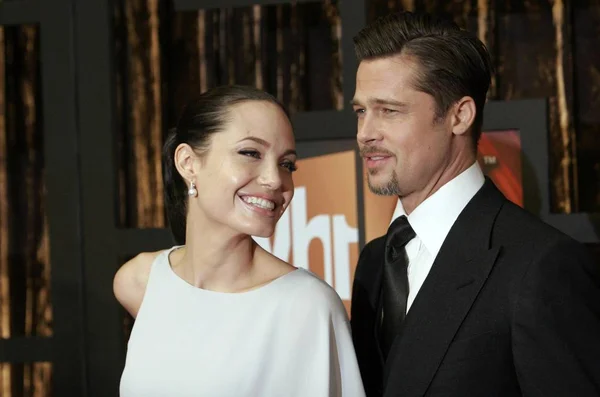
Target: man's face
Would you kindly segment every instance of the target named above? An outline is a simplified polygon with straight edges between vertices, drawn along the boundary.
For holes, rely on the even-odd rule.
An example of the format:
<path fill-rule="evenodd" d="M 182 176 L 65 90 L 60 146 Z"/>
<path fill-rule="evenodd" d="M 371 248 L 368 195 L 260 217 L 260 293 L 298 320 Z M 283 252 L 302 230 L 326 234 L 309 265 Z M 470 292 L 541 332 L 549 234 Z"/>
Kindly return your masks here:
<path fill-rule="evenodd" d="M 414 89 L 419 62 L 405 55 L 396 56 L 362 61 L 357 72 L 356 89 L 353 102 L 358 121 L 357 141 L 368 172 L 369 186 L 374 193 L 384 195 L 396 195 L 404 197 L 424 189 L 438 178 L 444 168 L 450 162 L 452 129 L 449 121 L 445 118 L 437 119 L 436 104 L 433 96 Z"/>

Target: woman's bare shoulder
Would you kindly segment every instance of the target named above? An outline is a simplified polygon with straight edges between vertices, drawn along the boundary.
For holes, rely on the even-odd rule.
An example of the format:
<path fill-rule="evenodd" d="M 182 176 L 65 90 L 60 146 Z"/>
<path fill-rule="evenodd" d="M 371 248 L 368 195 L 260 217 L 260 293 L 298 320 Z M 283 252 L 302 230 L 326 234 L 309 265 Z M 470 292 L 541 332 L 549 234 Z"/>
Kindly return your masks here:
<path fill-rule="evenodd" d="M 113 291 L 115 296 L 121 305 L 135 318 L 142 302 L 148 281 L 152 264 L 159 254 L 165 251 L 161 251 L 152 252 L 144 252 L 137 255 L 122 265 L 116 273 L 113 282 Z"/>

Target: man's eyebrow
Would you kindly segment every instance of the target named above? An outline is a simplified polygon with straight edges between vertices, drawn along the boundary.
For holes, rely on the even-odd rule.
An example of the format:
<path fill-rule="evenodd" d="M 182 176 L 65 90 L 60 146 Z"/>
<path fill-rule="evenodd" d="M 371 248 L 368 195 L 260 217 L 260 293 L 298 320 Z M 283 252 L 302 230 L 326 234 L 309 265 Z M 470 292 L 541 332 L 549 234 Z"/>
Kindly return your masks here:
<path fill-rule="evenodd" d="M 367 104 L 384 105 L 389 105 L 397 107 L 408 107 L 408 103 L 392 99 L 375 98 L 371 98 L 367 100 Z M 363 106 L 363 104 L 360 100 L 354 99 L 353 98 L 350 102 L 351 106 Z"/>

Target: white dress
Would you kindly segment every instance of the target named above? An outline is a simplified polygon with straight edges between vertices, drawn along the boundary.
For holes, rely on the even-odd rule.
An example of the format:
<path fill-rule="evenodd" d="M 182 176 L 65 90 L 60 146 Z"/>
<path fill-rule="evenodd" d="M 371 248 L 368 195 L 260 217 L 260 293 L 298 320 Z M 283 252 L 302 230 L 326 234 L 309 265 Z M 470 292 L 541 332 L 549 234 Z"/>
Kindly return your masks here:
<path fill-rule="evenodd" d="M 168 256 L 174 247 L 159 254 L 152 265 L 145 295 L 129 339 L 126 362 L 120 385 L 120 397 L 164 397 L 191 396 L 236 397 L 250 396 L 265 397 L 361 397 L 365 395 L 352 342 L 347 314 L 339 296 L 329 285 L 306 270 L 295 270 L 257 289 L 241 293 L 220 293 L 193 287 L 176 275 L 168 263 Z"/>

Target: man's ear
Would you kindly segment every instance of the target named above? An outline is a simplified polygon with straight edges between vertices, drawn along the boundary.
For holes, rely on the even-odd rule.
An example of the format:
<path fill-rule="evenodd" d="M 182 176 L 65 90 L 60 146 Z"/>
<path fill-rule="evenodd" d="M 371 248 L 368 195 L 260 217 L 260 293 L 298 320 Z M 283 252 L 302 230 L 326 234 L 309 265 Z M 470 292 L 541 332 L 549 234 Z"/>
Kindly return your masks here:
<path fill-rule="evenodd" d="M 476 106 L 473 98 L 466 96 L 455 103 L 451 110 L 452 114 L 452 132 L 456 135 L 464 135 L 469 131 L 474 122 L 476 115 Z"/>

